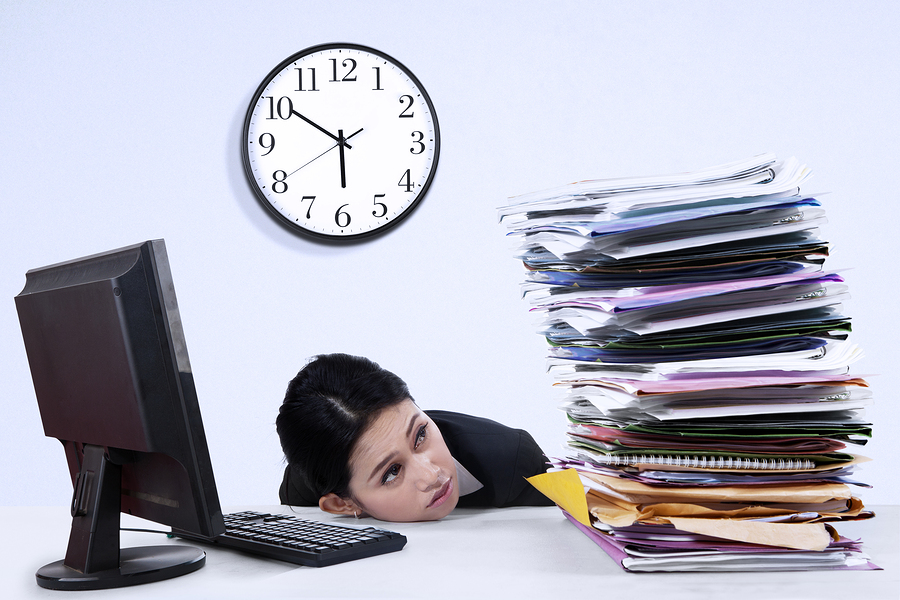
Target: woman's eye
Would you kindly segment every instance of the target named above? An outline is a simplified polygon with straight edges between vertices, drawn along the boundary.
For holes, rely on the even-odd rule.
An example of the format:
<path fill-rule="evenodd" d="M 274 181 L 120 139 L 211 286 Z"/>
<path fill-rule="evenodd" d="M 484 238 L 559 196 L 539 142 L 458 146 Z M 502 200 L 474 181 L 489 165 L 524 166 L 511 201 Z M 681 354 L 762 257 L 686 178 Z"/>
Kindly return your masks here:
<path fill-rule="evenodd" d="M 400 470 L 401 468 L 399 464 L 394 464 L 386 471 L 382 479 L 382 484 L 386 484 L 390 483 L 399 476 Z"/>
<path fill-rule="evenodd" d="M 422 425 L 417 433 L 415 441 L 415 447 L 418 448 L 421 443 L 425 440 L 426 436 L 426 431 L 427 425 Z"/>

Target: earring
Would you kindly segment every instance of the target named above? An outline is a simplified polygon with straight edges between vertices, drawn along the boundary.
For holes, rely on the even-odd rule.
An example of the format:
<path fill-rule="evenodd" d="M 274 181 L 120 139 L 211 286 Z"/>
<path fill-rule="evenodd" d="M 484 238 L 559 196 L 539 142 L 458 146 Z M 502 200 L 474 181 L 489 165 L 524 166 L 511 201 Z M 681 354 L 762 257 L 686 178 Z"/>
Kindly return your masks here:
<path fill-rule="evenodd" d="M 357 520 L 359 519 L 359 515 L 358 511 L 354 511 L 354 515 Z"/>

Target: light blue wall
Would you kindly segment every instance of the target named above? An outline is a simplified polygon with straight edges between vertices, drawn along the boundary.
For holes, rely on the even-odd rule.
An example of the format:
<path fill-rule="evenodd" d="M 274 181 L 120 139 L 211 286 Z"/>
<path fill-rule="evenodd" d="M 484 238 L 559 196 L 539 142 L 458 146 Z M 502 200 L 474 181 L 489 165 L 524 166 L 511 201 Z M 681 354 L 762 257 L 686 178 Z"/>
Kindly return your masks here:
<path fill-rule="evenodd" d="M 816 172 L 808 191 L 825 191 L 834 267 L 849 267 L 855 340 L 868 352 L 857 372 L 873 376 L 875 439 L 864 453 L 876 459 L 859 476 L 876 487 L 862 494 L 867 504 L 900 503 L 900 491 L 891 463 L 900 437 L 899 376 L 896 359 L 898 99 L 898 4 L 894 2 L 508 2 L 29 2 L 6 0 L 0 4 L 0 190 L 3 234 L 0 238 L 0 356 L 4 413 L 0 427 L 0 504 L 66 504 L 70 494 L 61 447 L 43 435 L 13 302 L 28 269 L 161 236 L 166 239 L 222 501 L 226 505 L 275 503 L 282 462 L 273 422 L 285 385 L 309 355 L 336 350 L 368 355 L 407 380 L 421 406 L 477 413 L 529 429 L 549 453 L 558 450 L 565 429 L 544 369 L 544 345 L 517 293 L 523 267 L 514 260 L 494 211 L 507 197 L 581 179 L 665 173 L 697 169 L 769 151 L 798 158 Z M 440 165 L 431 192 L 413 216 L 386 236 L 349 248 L 324 247 L 285 232 L 258 204 L 241 172 L 239 132 L 252 93 L 271 67 L 304 47 L 331 41 L 355 42 L 381 49 L 407 65 L 431 93 L 444 135 Z"/>

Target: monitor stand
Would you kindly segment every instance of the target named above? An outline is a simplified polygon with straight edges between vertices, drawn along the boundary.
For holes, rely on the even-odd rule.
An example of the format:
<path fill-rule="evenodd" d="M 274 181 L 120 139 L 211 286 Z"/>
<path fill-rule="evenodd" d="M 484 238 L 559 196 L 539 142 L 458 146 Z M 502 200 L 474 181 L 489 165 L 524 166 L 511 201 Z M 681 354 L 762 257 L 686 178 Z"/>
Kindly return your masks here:
<path fill-rule="evenodd" d="M 120 549 L 121 466 L 111 461 L 105 449 L 100 446 L 84 445 L 84 462 L 76 479 L 71 510 L 73 521 L 65 559 L 46 565 L 36 572 L 37 585 L 45 588 L 65 590 L 81 590 L 115 588 L 158 581 L 186 574 L 197 570 L 205 564 L 205 552 L 195 547 L 179 545 L 149 546 Z"/>

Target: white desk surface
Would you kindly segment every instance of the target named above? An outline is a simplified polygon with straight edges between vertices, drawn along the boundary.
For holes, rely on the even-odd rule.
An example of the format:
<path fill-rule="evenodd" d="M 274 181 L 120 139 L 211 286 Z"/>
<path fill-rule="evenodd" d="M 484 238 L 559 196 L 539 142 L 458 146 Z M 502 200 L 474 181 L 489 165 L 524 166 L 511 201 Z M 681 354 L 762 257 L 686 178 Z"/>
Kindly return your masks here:
<path fill-rule="evenodd" d="M 884 571 L 840 571 L 751 573 L 671 573 L 636 574 L 625 572 L 554 507 L 477 510 L 459 509 L 440 522 L 406 524 L 361 520 L 403 533 L 409 540 L 403 551 L 317 569 L 255 557 L 207 546 L 207 564 L 197 572 L 174 579 L 140 586 L 95 592 L 65 592 L 41 589 L 35 582 L 34 572 L 43 565 L 64 557 L 70 521 L 67 507 L 1 507 L 6 541 L 0 552 L 5 573 L 0 589 L 4 598 L 166 598 L 390 598 L 556 598 L 641 599 L 726 598 L 730 600 L 811 599 L 898 600 L 900 592 L 900 506 L 883 506 L 874 508 L 877 518 L 867 521 L 835 524 L 844 536 L 863 539 L 865 550 Z M 122 547 L 132 546 L 186 543 L 157 534 L 122 532 Z M 340 520 L 314 509 L 297 509 L 300 514 L 323 520 Z M 227 512 L 251 509 L 285 513 L 286 507 L 226 507 Z M 164 529 L 152 523 L 126 518 L 122 526 Z"/>

